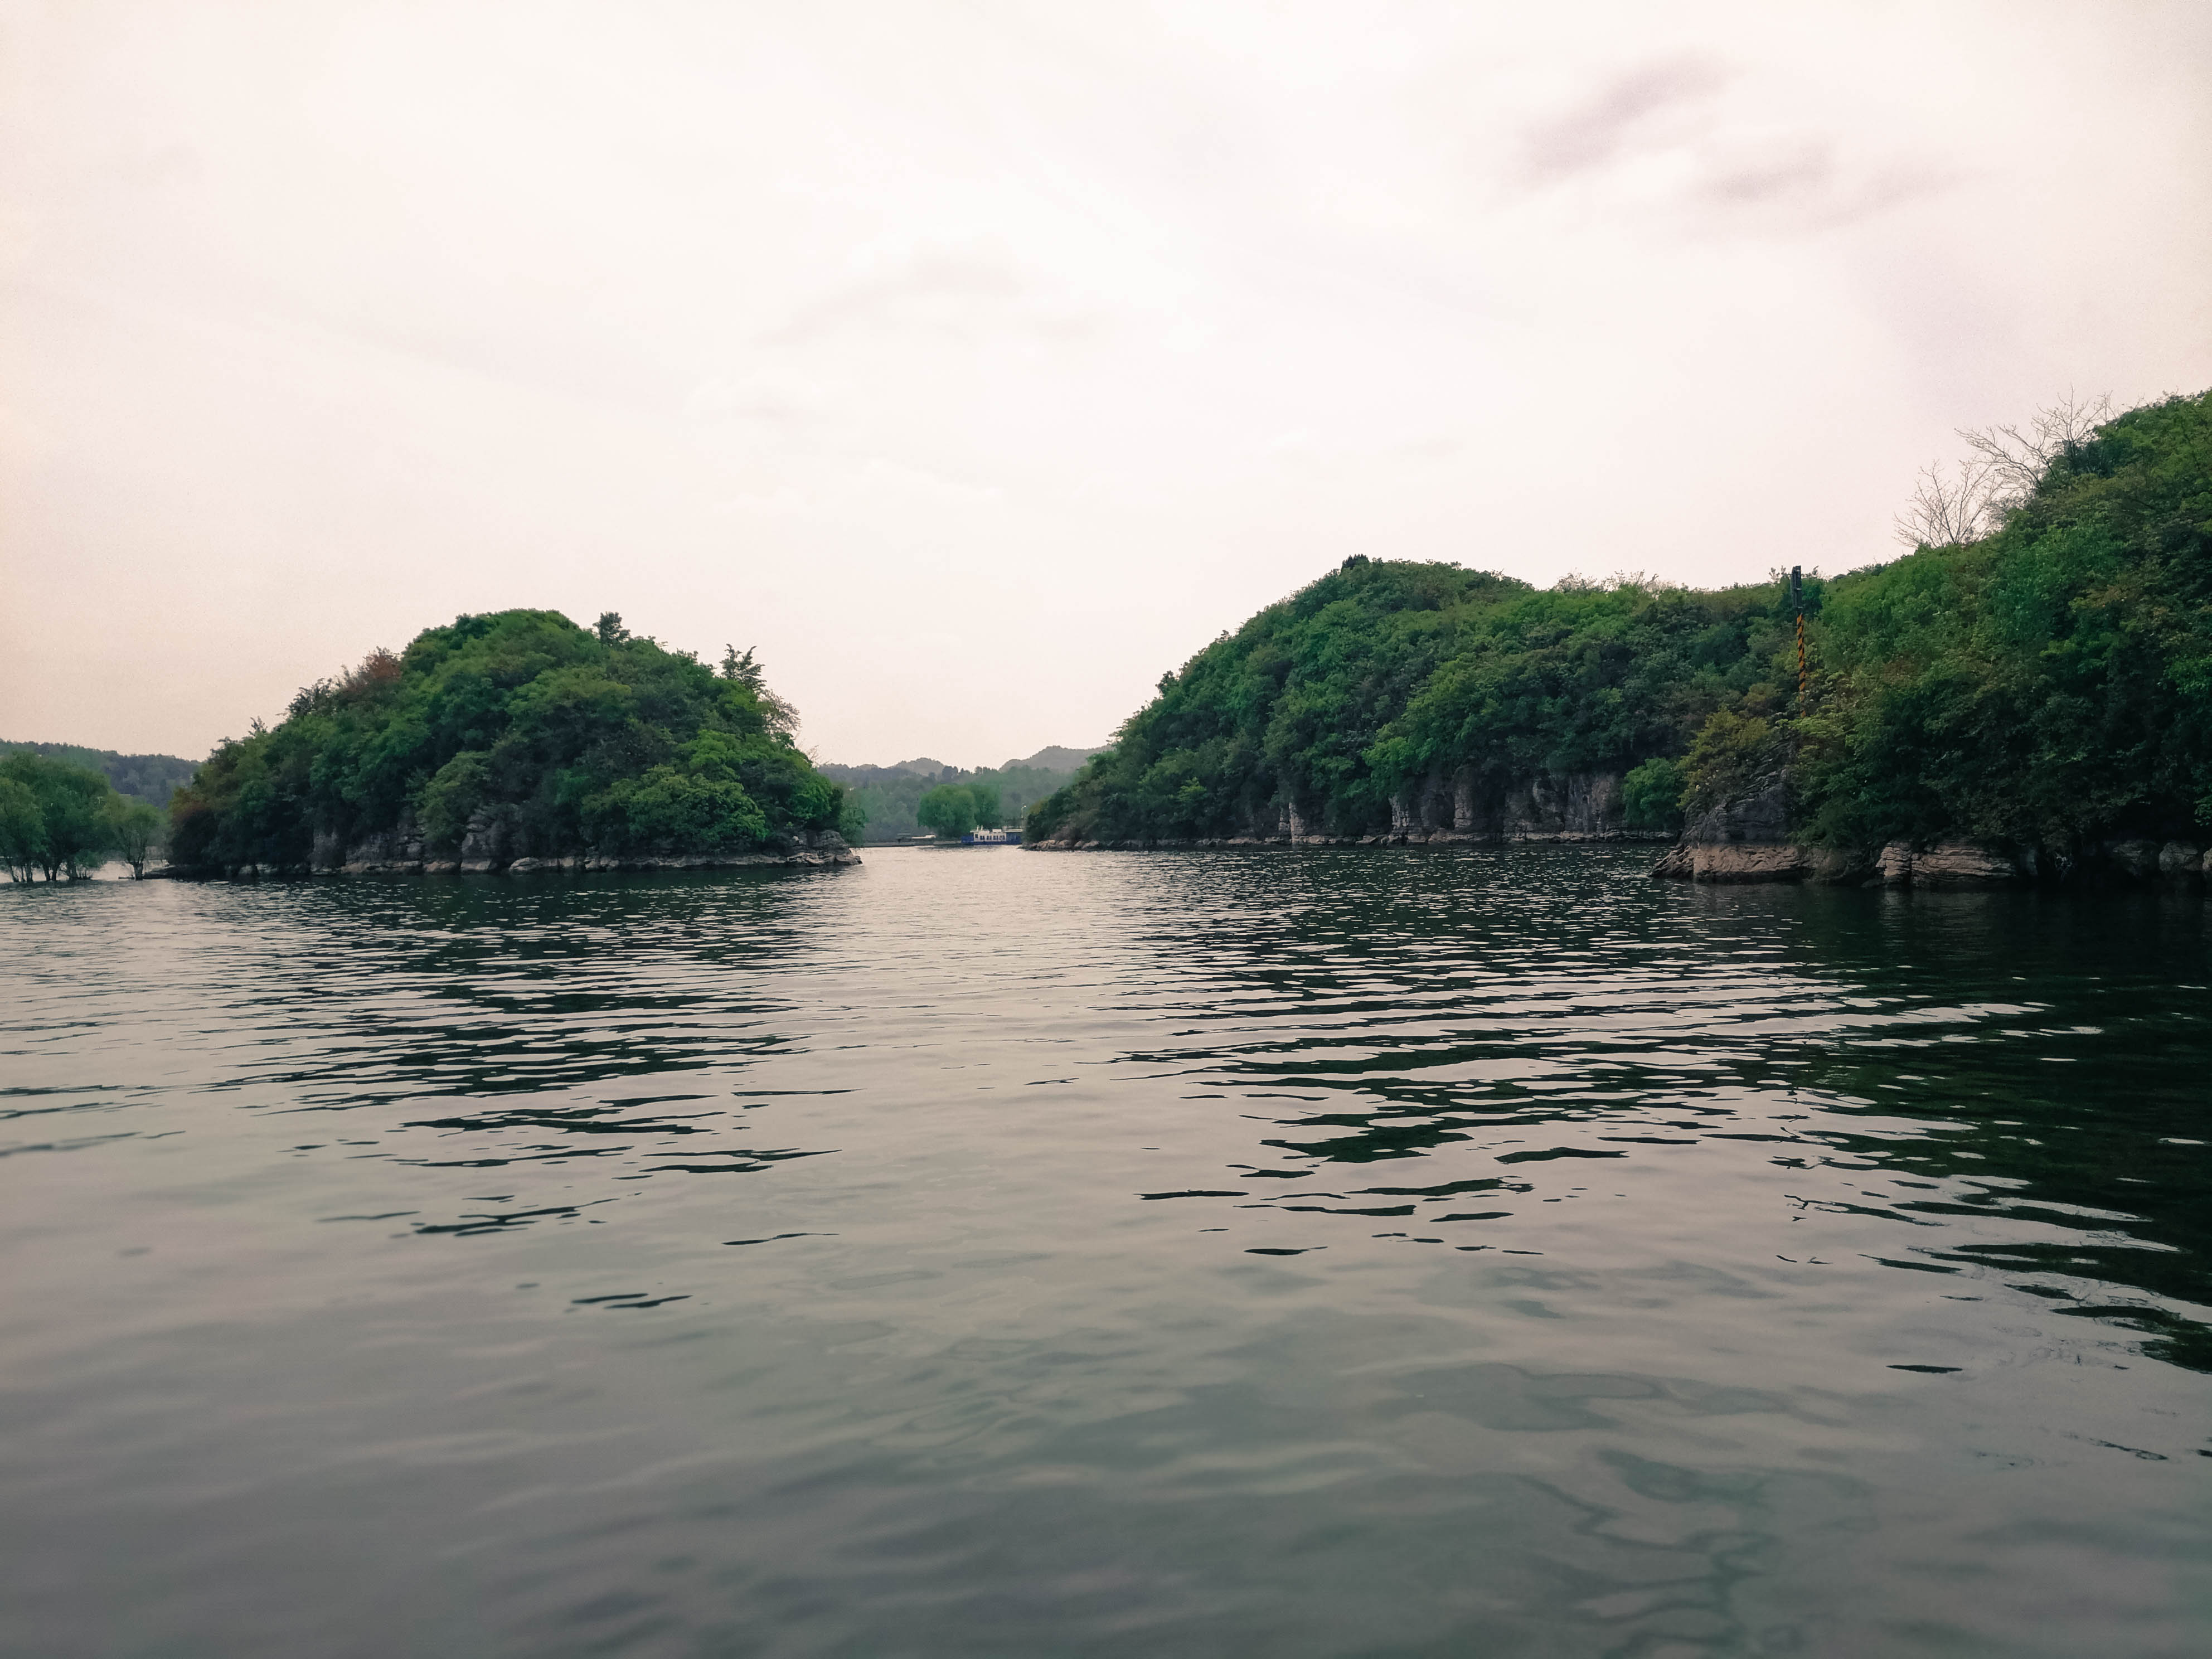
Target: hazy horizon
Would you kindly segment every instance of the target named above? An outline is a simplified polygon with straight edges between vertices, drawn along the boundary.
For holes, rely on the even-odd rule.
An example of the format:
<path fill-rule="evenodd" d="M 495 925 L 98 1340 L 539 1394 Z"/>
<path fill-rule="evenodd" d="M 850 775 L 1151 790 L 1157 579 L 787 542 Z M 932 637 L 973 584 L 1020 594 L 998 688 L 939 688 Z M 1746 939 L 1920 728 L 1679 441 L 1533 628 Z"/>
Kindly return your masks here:
<path fill-rule="evenodd" d="M 1103 738 L 1206 641 L 1352 555 L 1453 560 L 1537 582 L 1634 569 L 1700 586 L 1891 558 L 1890 517 L 1959 427 L 2016 420 L 2069 390 L 2126 404 L 2212 384 L 2212 11 L 2198 4 L 1578 8 L 1535 16 L 1432 7 L 878 8 L 12 5 L 0 21 L 0 562 L 15 647 L 0 663 L 0 727 L 20 739 L 191 757 L 281 712 L 295 688 L 465 611 L 536 605 L 628 624 L 703 657 L 753 646 L 817 756 L 854 765 L 941 755 L 964 767 Z"/>

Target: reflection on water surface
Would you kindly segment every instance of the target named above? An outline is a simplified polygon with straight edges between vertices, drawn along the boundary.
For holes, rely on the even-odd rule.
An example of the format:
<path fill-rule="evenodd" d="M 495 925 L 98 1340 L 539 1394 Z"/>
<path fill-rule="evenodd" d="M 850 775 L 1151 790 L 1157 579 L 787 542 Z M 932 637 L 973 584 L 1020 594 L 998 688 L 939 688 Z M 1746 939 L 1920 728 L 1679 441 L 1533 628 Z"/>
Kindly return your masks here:
<path fill-rule="evenodd" d="M 882 852 L 842 872 L 7 889 L 0 1226 L 6 1252 L 0 1651 L 29 1654 L 2185 1653 L 2212 1641 L 2212 1267 L 2204 899 L 1685 889 L 1644 879 L 1640 854 L 1574 849 L 1174 854 Z"/>

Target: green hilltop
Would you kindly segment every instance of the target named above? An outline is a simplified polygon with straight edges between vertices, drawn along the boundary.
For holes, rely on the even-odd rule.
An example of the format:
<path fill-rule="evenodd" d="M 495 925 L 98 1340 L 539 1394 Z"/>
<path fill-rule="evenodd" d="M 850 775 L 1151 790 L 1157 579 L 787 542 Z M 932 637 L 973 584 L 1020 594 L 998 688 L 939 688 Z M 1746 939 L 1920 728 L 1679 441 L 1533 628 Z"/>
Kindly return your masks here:
<path fill-rule="evenodd" d="M 1699 592 L 1632 579 L 1546 588 L 1455 565 L 1354 558 L 1202 649 L 1121 727 L 1115 745 L 1027 815 L 1025 838 L 1068 844 L 1386 834 L 1411 824 L 1496 825 L 1528 800 L 1584 799 L 1584 827 L 1658 832 L 1729 802 L 1779 793 L 1793 838 L 1846 848 L 1956 837 L 2064 852 L 2102 836 L 2185 836 L 2212 825 L 2212 394 L 2171 398 L 2069 433 L 2047 453 L 2010 453 L 2019 489 L 1930 521 L 1951 528 L 1893 562 L 1803 586 L 1809 674 L 1801 698 L 1794 605 L 1786 579 Z"/>
<path fill-rule="evenodd" d="M 301 690 L 281 724 L 221 744 L 173 803 L 173 863 L 193 870 L 331 867 L 356 845 L 382 845 L 381 862 L 479 857 L 493 866 L 519 860 L 741 854 L 838 830 L 847 811 L 844 789 L 818 775 L 793 742 L 794 712 L 766 687 L 750 653 L 727 652 L 719 669 L 627 631 L 611 612 L 588 630 L 555 611 L 517 610 L 465 617 L 419 635 L 402 653 L 376 652 L 350 672 Z"/>

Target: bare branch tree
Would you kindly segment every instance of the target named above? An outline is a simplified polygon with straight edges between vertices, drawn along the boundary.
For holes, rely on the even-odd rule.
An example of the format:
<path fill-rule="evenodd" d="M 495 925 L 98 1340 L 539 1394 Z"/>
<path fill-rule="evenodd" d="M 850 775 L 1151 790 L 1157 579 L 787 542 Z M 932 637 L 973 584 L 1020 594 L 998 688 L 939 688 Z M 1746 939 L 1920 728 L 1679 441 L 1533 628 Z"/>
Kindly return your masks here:
<path fill-rule="evenodd" d="M 1908 505 L 1894 520 L 1896 538 L 1907 546 L 1948 547 L 1978 540 L 2001 528 L 2008 514 L 2023 507 L 2052 463 L 2087 441 L 2115 414 L 2109 394 L 2084 401 L 2070 391 L 2063 400 L 2038 410 L 2026 426 L 2005 425 L 1958 432 L 1971 453 L 1947 474 L 1939 462 L 1923 468 Z"/>
<path fill-rule="evenodd" d="M 1940 463 L 1931 463 L 1922 469 L 1907 506 L 1893 520 L 1896 538 L 1907 547 L 1950 547 L 1978 540 L 1994 531 L 2002 522 L 2003 510 L 1998 501 L 2000 484 L 1995 468 L 1984 459 L 1961 460 L 1948 475 Z"/>
<path fill-rule="evenodd" d="M 2114 417 L 2109 393 L 2085 402 L 2070 391 L 2063 400 L 2036 411 L 2025 432 L 2017 424 L 1959 431 L 1960 438 L 1992 469 L 1996 481 L 1997 505 L 2001 513 L 2022 506 L 2051 463 L 2092 437 L 2098 428 Z"/>

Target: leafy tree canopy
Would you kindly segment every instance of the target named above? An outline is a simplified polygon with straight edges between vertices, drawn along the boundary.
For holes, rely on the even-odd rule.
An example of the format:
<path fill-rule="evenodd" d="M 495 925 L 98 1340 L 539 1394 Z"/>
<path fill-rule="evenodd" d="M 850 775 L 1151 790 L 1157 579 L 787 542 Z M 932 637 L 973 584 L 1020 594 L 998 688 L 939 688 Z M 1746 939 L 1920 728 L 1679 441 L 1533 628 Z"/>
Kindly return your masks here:
<path fill-rule="evenodd" d="M 198 763 L 182 757 L 156 754 L 126 754 L 64 744 L 36 742 L 0 742 L 0 753 L 26 750 L 102 773 L 118 793 L 165 810 L 174 789 L 191 780 Z"/>
<path fill-rule="evenodd" d="M 1033 839 L 1069 831 L 1099 841 L 1229 836 L 1271 829 L 1286 805 L 1332 834 L 1360 833 L 1388 825 L 1392 796 L 1425 778 L 1472 768 L 1478 787 L 1498 788 L 1539 772 L 1627 769 L 1653 756 L 1680 756 L 1708 714 L 1759 684 L 1788 634 L 1787 603 L 1773 584 L 1696 593 L 1632 577 L 1603 585 L 1571 580 L 1548 590 L 1455 565 L 1354 559 L 1211 644 L 1174 674 L 1072 784 L 1032 810 L 1024 830 Z"/>
<path fill-rule="evenodd" d="M 307 866 L 319 841 L 342 847 L 367 834 L 418 825 L 432 848 L 450 856 L 472 831 L 495 835 L 507 857 L 744 850 L 805 830 L 836 829 L 845 807 L 842 787 L 818 775 L 793 741 L 793 712 L 765 689 L 750 653 L 727 653 L 720 674 L 696 658 L 632 635 L 611 612 L 586 630 L 555 611 L 519 610 L 460 618 L 418 635 L 400 654 L 378 650 L 347 674 L 302 689 L 281 724 L 220 744 L 173 804 L 175 860 L 189 866 Z"/>
<path fill-rule="evenodd" d="M 983 820 L 975 787 L 965 785 L 939 785 L 921 796 L 916 806 L 917 823 L 945 837 L 956 838 L 975 830 Z M 986 790 L 994 819 L 997 811 L 996 792 Z"/>
<path fill-rule="evenodd" d="M 2185 838 L 2212 826 L 2212 392 L 2140 407 L 2056 448 L 2033 486 L 1979 539 L 1916 552 L 1835 583 L 1815 637 L 1816 676 L 1808 709 L 1777 734 L 1771 762 L 1785 769 L 1804 835 L 1839 846 L 1951 836 L 2066 848 L 2107 834 Z"/>

